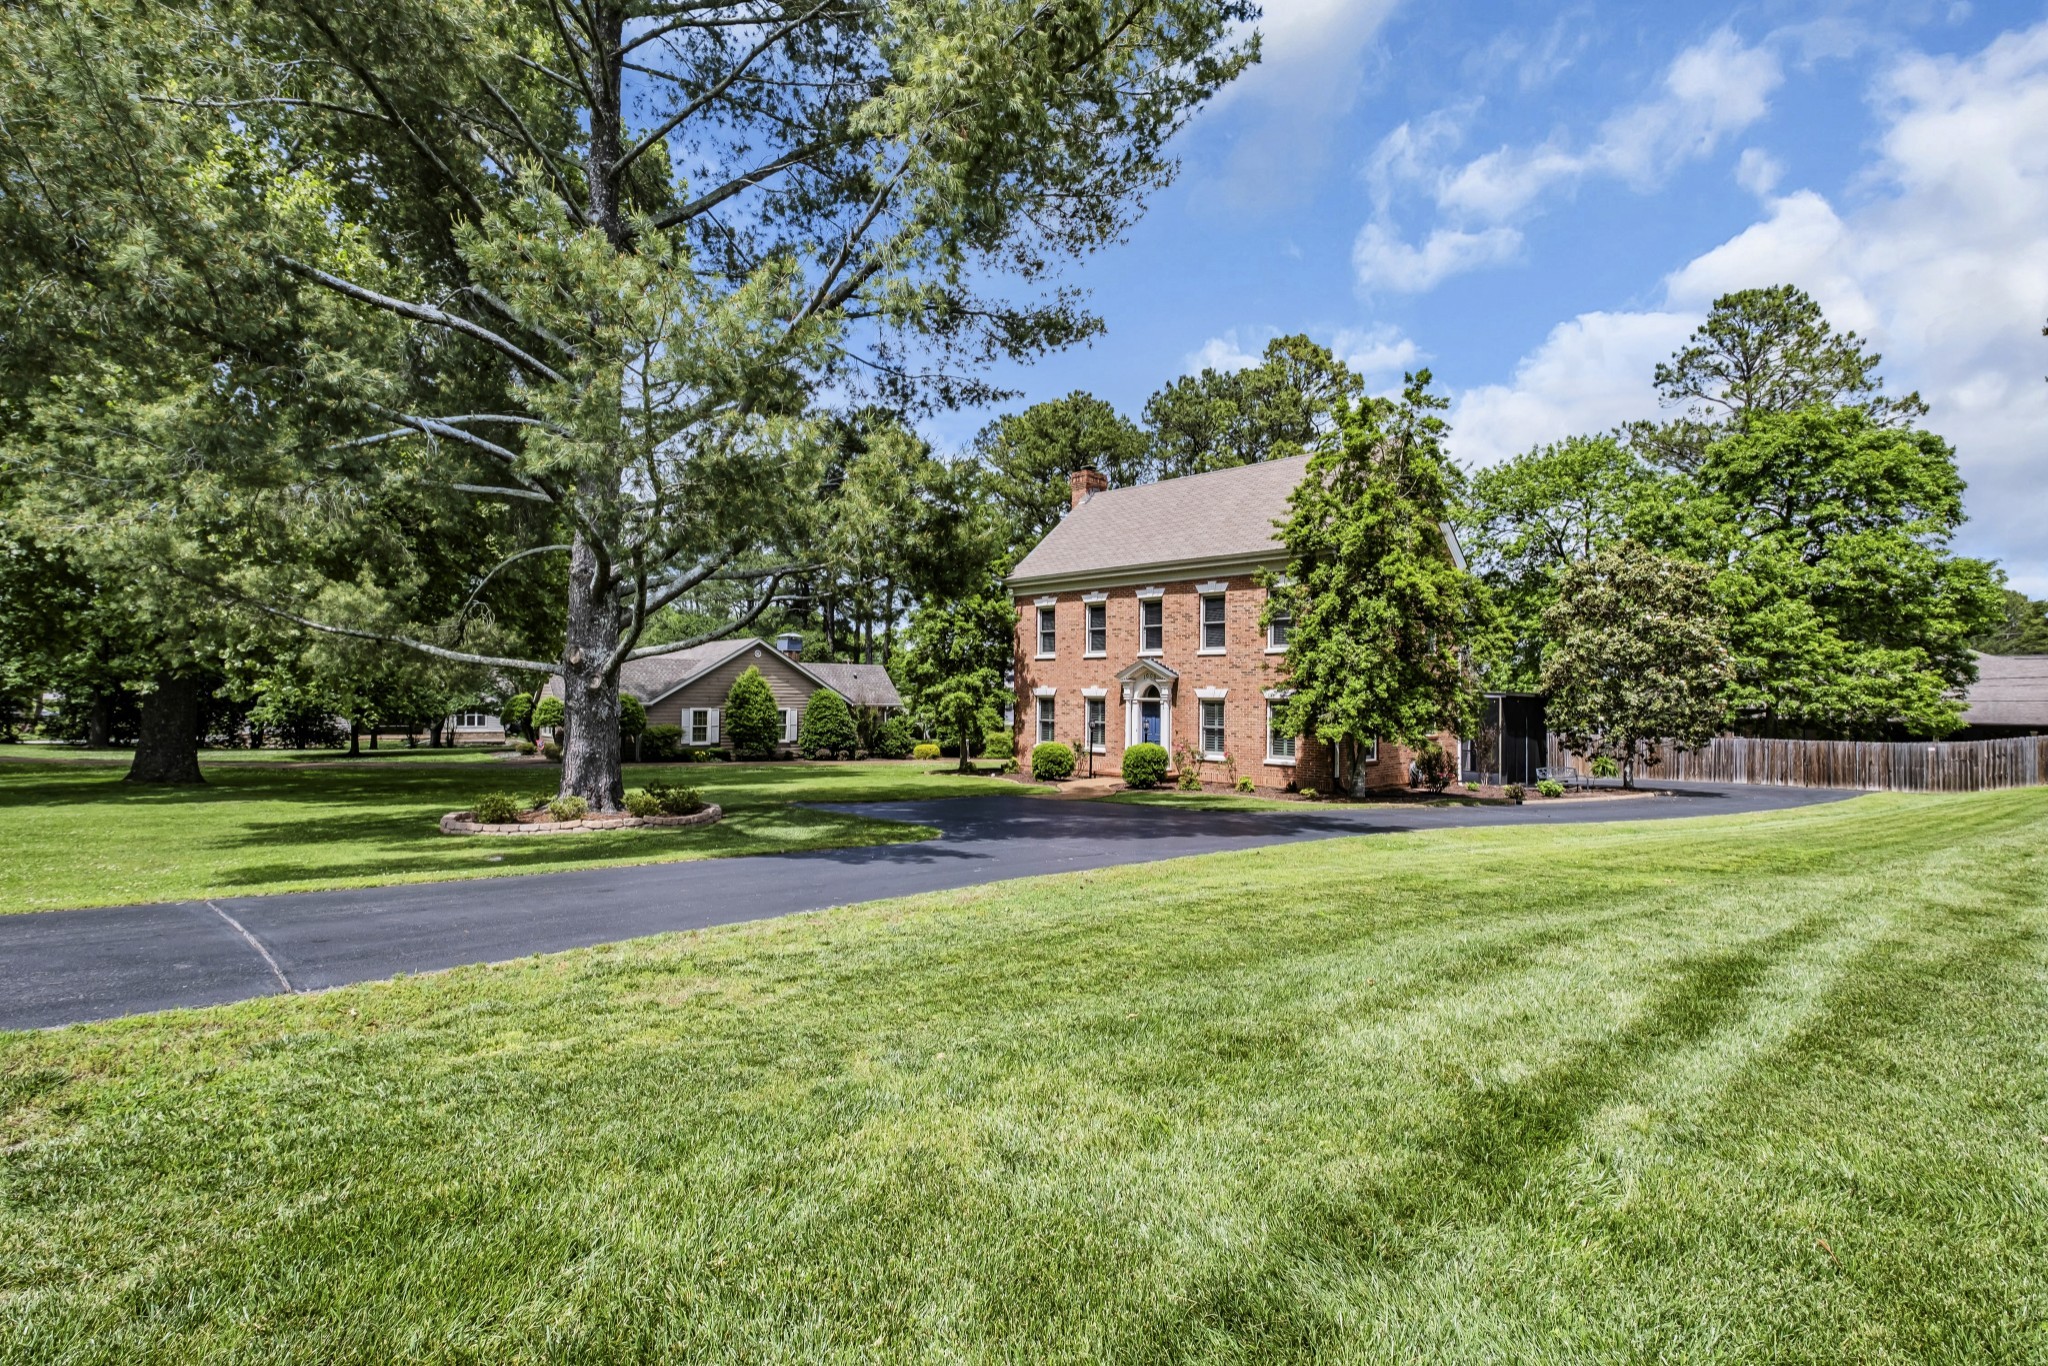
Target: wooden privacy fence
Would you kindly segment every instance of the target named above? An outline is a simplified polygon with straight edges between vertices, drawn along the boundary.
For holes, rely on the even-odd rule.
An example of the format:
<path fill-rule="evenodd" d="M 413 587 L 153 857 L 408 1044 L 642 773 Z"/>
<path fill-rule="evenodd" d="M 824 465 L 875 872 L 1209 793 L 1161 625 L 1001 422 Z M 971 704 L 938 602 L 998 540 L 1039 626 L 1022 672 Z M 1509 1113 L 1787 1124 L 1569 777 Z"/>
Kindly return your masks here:
<path fill-rule="evenodd" d="M 1666 741 L 1661 763 L 1641 774 L 1641 779 L 1922 792 L 1964 792 L 2048 784 L 2048 736 L 1976 741 L 1903 743 L 1718 737 L 1699 750 L 1685 752 Z M 1557 735 L 1548 736 L 1548 766 L 1586 772 L 1588 762 L 1566 751 Z"/>

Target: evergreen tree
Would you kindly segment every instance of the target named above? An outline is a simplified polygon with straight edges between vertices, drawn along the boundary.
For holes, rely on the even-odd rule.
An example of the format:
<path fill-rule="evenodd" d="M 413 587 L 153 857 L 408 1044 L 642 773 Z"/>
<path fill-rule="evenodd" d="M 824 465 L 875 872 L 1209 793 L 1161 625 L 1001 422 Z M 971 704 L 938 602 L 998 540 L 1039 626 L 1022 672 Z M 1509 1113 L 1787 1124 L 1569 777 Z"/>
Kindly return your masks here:
<path fill-rule="evenodd" d="M 757 668 L 750 666 L 733 681 L 726 697 L 721 731 L 737 756 L 745 758 L 764 758 L 772 755 L 782 733 L 780 714 L 770 687 Z"/>
<path fill-rule="evenodd" d="M 858 742 L 856 726 L 851 712 L 843 697 L 829 688 L 820 688 L 808 700 L 800 722 L 798 743 L 801 750 L 810 757 L 826 757 L 855 748 Z"/>
<path fill-rule="evenodd" d="M 1281 532 L 1288 559 L 1284 577 L 1274 581 L 1267 615 L 1286 611 L 1293 619 L 1285 663 L 1291 694 L 1276 713 L 1275 726 L 1340 747 L 1340 758 L 1356 745 L 1384 739 L 1417 748 L 1443 730 L 1461 728 L 1477 697 L 1464 652 L 1491 626 L 1482 587 L 1455 560 L 1446 538 L 1459 479 L 1443 450 L 1445 400 L 1429 392 L 1429 371 L 1411 375 L 1400 400 L 1366 398 L 1342 416 L 1341 441 L 1313 455 Z"/>

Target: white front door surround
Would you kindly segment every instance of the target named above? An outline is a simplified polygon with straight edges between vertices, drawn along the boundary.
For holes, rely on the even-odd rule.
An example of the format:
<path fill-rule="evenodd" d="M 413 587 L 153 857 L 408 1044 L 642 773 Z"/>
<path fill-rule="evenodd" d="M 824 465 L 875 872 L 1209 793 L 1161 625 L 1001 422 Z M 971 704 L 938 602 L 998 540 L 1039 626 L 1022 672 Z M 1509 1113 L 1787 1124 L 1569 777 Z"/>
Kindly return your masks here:
<path fill-rule="evenodd" d="M 1156 741 L 1170 751 L 1172 747 L 1172 710 L 1178 673 L 1155 659 L 1142 658 L 1117 673 L 1126 714 L 1126 747 L 1146 741 L 1147 712 L 1150 706 L 1157 706 Z"/>

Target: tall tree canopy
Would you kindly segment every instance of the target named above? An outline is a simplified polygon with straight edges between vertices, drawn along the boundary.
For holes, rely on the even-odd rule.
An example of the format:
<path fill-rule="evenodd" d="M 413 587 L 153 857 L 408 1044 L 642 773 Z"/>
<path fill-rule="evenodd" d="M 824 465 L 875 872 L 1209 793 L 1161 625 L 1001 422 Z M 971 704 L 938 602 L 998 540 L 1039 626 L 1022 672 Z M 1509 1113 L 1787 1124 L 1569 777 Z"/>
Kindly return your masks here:
<path fill-rule="evenodd" d="M 1455 562 L 1445 536 L 1460 478 L 1443 451 L 1445 400 L 1430 392 L 1427 370 L 1411 376 L 1400 400 L 1367 398 L 1341 414 L 1341 440 L 1313 455 L 1280 532 L 1288 556 L 1285 576 L 1275 581 L 1267 611 L 1293 617 L 1285 663 L 1291 693 L 1275 719 L 1277 727 L 1346 748 L 1383 739 L 1418 747 L 1445 729 L 1458 729 L 1470 714 L 1476 691 L 1465 653 L 1488 631 L 1485 597 L 1477 580 Z"/>
<path fill-rule="evenodd" d="M 1997 621 L 1970 641 L 1971 648 L 1988 654 L 2048 654 L 2048 601 L 2036 600 L 2017 590 L 2005 587 L 2001 592 L 2002 614 Z"/>
<path fill-rule="evenodd" d="M 150 269 L 191 278 L 184 329 L 216 404 L 286 419 L 259 424 L 271 489 L 339 491 L 397 477 L 548 510 L 547 550 L 568 560 L 562 646 L 555 659 L 489 654 L 410 634 L 412 647 L 478 664 L 560 673 L 571 718 L 562 787 L 604 810 L 619 804 L 618 669 L 641 645 L 649 615 L 719 575 L 756 586 L 724 633 L 755 619 L 806 555 L 795 515 L 827 455 L 811 396 L 826 384 L 907 406 L 988 396 L 975 366 L 1072 342 L 1097 328 L 1069 292 L 1049 286 L 1056 262 L 1114 241 L 1172 169 L 1164 144 L 1190 112 L 1251 60 L 1248 0 L 968 0 L 596 0 L 490 5 L 447 0 L 93 7 L 65 0 L 10 9 L 7 42 L 64 79 L 15 91 L 31 124 L 89 128 L 76 186 L 87 217 L 37 190 L 33 164 L 9 164 L 10 216 L 46 252 L 83 230 L 122 245 L 147 234 Z M 229 586 L 308 625 L 387 636 L 376 580 L 349 583 L 260 556 Z M 93 241 L 91 251 L 133 274 L 135 251 Z M 280 507 L 281 545 L 300 530 Z M 1018 298 L 982 290 L 1019 282 Z"/>
<path fill-rule="evenodd" d="M 1300 334 L 1270 340 L 1259 364 L 1228 372 L 1210 369 L 1174 380 L 1152 395 L 1142 413 L 1151 439 L 1145 470 L 1148 478 L 1168 478 L 1310 453 L 1336 444 L 1342 412 L 1363 394 L 1363 382 L 1328 349 Z"/>
<path fill-rule="evenodd" d="M 1146 439 L 1141 431 L 1106 402 L 1079 390 L 1060 398 L 1042 402 L 990 422 L 976 436 L 973 450 L 984 472 L 986 495 L 1001 517 L 1009 557 L 1019 558 L 1048 533 L 1071 506 L 1070 473 L 1089 467 L 1103 474 L 1113 488 L 1148 480 Z"/>

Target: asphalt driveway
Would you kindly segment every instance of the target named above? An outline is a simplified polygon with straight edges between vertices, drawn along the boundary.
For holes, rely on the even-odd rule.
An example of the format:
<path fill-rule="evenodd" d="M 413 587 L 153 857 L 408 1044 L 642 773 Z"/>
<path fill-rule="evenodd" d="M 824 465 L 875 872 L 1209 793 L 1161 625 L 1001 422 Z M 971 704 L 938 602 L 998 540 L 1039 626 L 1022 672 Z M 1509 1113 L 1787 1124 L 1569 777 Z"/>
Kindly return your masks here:
<path fill-rule="evenodd" d="M 1336 837 L 1495 824 L 1565 824 L 1742 813 L 1810 805 L 1856 794 L 1806 789 L 1688 785 L 1638 799 L 1483 807 L 1312 808 L 1237 812 L 1002 796 L 843 805 L 836 809 L 936 827 L 938 838 L 917 843 L 436 883 L 0 916 L 0 1028 L 36 1028 L 176 1007 L 216 1004 L 281 992 L 315 990 L 383 978 L 1009 879 Z"/>

